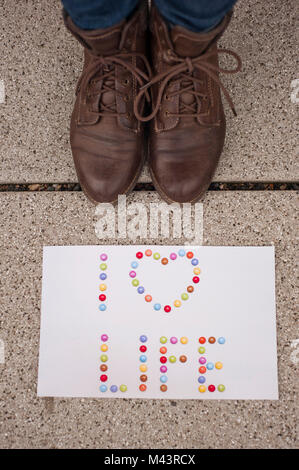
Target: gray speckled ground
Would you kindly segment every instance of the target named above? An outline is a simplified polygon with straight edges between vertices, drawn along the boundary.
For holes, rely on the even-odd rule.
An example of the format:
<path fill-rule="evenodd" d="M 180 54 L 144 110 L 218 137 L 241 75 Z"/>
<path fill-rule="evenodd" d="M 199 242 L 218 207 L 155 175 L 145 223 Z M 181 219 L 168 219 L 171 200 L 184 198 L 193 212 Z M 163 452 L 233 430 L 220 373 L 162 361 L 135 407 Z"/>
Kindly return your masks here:
<path fill-rule="evenodd" d="M 82 52 L 80 47 L 65 30 L 61 17 L 60 0 L 36 0 L 20 1 L 2 0 L 0 12 L 0 42 L 1 46 L 0 79 L 4 81 L 6 92 L 6 103 L 0 105 L 0 134 L 5 137 L 0 143 L 1 165 L 0 182 L 68 182 L 77 180 L 68 143 L 69 118 L 73 104 L 75 84 L 80 73 Z M 287 1 L 239 0 L 235 10 L 235 16 L 222 41 L 222 45 L 231 48 L 240 54 L 243 60 L 243 72 L 236 76 L 222 78 L 231 93 L 238 112 L 236 119 L 227 108 L 228 132 L 224 152 L 214 181 L 296 181 L 296 105 L 291 102 L 291 81 L 297 78 L 295 68 L 296 53 L 295 24 L 296 1 L 292 0 Z M 149 181 L 150 177 L 146 169 L 141 177 L 141 181 Z"/>
<path fill-rule="evenodd" d="M 223 192 L 208 194 L 204 200 L 204 243 L 210 245 L 275 245 L 276 251 L 278 352 L 280 401 L 150 401 L 119 399 L 39 399 L 36 394 L 39 336 L 42 246 L 46 244 L 95 244 L 99 242 L 94 233 L 94 208 L 81 193 L 0 193 L 0 231 L 1 261 L 0 292 L 1 304 L 0 337 L 5 342 L 6 354 L 5 364 L 0 366 L 0 448 L 11 448 L 159 448 L 294 448 L 298 446 L 296 438 L 296 367 L 291 358 L 291 341 L 299 337 L 295 324 L 295 239 L 296 235 L 295 212 L 297 197 L 294 192 Z M 139 193 L 131 196 L 130 200 L 148 202 L 159 200 L 155 193 Z M 116 242 L 110 239 L 107 243 Z"/>

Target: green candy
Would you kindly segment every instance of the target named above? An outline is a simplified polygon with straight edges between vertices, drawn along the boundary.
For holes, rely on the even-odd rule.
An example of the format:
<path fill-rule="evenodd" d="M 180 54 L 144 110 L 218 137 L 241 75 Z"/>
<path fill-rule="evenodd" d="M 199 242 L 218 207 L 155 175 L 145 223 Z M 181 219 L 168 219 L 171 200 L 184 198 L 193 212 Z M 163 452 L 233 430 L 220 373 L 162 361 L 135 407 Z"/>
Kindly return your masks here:
<path fill-rule="evenodd" d="M 105 270 L 107 269 L 107 264 L 105 263 L 101 263 L 100 265 L 100 269 L 104 271 Z"/>
<path fill-rule="evenodd" d="M 205 348 L 204 347 L 200 347 L 199 346 L 198 351 L 200 354 L 204 354 L 205 352 Z"/>
<path fill-rule="evenodd" d="M 189 297 L 187 293 L 183 293 L 181 296 L 182 300 L 184 300 L 184 301 L 188 299 Z"/>
<path fill-rule="evenodd" d="M 221 392 L 225 391 L 225 386 L 223 384 L 219 384 L 221 385 L 218 385 L 218 391 Z"/>
<path fill-rule="evenodd" d="M 120 391 L 122 392 L 126 392 L 127 390 L 127 386 L 123 384 L 121 385 L 120 386 Z"/>
<path fill-rule="evenodd" d="M 176 357 L 174 356 L 170 356 L 169 358 L 169 362 L 174 363 L 176 362 Z"/>
<path fill-rule="evenodd" d="M 108 356 L 104 354 L 103 353 L 100 357 L 101 361 L 103 362 L 107 362 L 108 358 Z"/>
<path fill-rule="evenodd" d="M 163 345 L 164 344 L 167 342 L 167 338 L 164 336 L 163 335 L 160 339 L 160 341 Z"/>
<path fill-rule="evenodd" d="M 135 287 L 137 287 L 139 284 L 139 280 L 137 279 L 133 279 L 132 281 L 132 285 Z"/>
<path fill-rule="evenodd" d="M 159 260 L 160 258 L 160 254 L 158 253 L 154 253 L 153 257 L 155 260 Z"/>

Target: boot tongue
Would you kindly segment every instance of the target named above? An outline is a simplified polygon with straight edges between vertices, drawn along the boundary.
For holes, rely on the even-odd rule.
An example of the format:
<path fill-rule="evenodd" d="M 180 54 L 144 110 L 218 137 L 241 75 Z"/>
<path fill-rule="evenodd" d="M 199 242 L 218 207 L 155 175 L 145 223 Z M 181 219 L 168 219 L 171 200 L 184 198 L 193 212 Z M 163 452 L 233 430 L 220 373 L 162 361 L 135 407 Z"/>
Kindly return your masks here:
<path fill-rule="evenodd" d="M 126 21 L 123 21 L 114 27 L 103 30 L 84 31 L 84 34 L 80 33 L 82 38 L 92 53 L 96 55 L 108 55 L 116 52 L 119 48 L 123 26 Z"/>
<path fill-rule="evenodd" d="M 175 26 L 170 30 L 170 35 L 173 45 L 174 50 L 176 54 L 182 57 L 196 57 L 202 54 L 206 49 L 209 45 L 212 40 L 216 36 L 209 33 L 195 33 L 188 30 L 180 26 Z"/>

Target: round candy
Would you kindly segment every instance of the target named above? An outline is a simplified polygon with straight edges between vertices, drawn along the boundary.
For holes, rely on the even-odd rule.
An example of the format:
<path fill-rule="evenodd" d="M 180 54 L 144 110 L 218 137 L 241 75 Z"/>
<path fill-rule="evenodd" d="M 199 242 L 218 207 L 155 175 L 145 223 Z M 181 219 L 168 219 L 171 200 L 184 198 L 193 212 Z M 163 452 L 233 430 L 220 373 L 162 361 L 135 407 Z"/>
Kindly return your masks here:
<path fill-rule="evenodd" d="M 205 366 L 201 366 L 200 368 L 199 366 L 199 372 L 202 374 L 206 373 L 206 367 Z"/>
<path fill-rule="evenodd" d="M 139 358 L 140 362 L 144 362 L 143 363 L 147 361 L 147 359 L 146 355 L 141 355 Z"/>
<path fill-rule="evenodd" d="M 160 380 L 162 383 L 166 383 L 168 379 L 166 375 L 162 375 L 160 378 Z"/>
<path fill-rule="evenodd" d="M 178 341 L 179 340 L 175 337 L 171 337 L 170 339 L 170 343 L 172 344 L 176 344 Z"/>
<path fill-rule="evenodd" d="M 131 263 L 131 267 L 134 269 L 136 269 L 138 266 L 138 262 L 134 261 Z"/>
<path fill-rule="evenodd" d="M 210 362 L 209 363 L 208 362 L 206 366 L 208 370 L 213 370 L 214 366 L 214 364 Z"/>
<path fill-rule="evenodd" d="M 198 389 L 200 391 L 198 392 L 204 393 L 206 391 L 206 387 L 204 385 L 200 385 Z"/>
<path fill-rule="evenodd" d="M 106 306 L 105 304 L 100 304 L 99 309 L 101 311 L 105 311 L 107 307 Z"/>
<path fill-rule="evenodd" d="M 194 283 L 198 283 L 199 281 L 199 277 L 198 276 L 194 276 L 193 279 L 193 281 Z"/>
<path fill-rule="evenodd" d="M 224 344 L 225 342 L 225 338 L 223 337 L 219 337 L 218 340 L 219 345 L 220 344 Z"/>
<path fill-rule="evenodd" d="M 139 390 L 143 392 L 144 390 L 145 392 L 147 388 L 145 384 L 141 384 L 139 387 Z"/>
<path fill-rule="evenodd" d="M 178 252 L 179 256 L 181 256 L 181 257 L 185 255 L 185 250 L 184 249 L 180 249 Z"/>
<path fill-rule="evenodd" d="M 175 300 L 174 303 L 175 308 L 176 307 L 180 307 L 181 305 L 181 301 L 179 300 Z"/>
<path fill-rule="evenodd" d="M 165 344 L 167 342 L 167 338 L 165 336 L 161 336 L 160 339 L 160 343 Z"/>
<path fill-rule="evenodd" d="M 105 263 L 101 263 L 100 267 L 101 271 L 102 269 L 103 271 L 107 269 L 107 264 Z"/>
<path fill-rule="evenodd" d="M 105 291 L 107 288 L 106 284 L 102 283 L 104 284 L 100 284 L 100 288 L 99 286 L 100 290 L 101 291 Z"/>
<path fill-rule="evenodd" d="M 102 364 L 100 367 L 100 369 L 103 373 L 104 372 L 108 370 L 108 366 L 106 364 Z"/>
<path fill-rule="evenodd" d="M 167 362 L 167 358 L 165 356 L 161 356 L 160 358 L 160 362 L 163 364 Z"/>
<path fill-rule="evenodd" d="M 167 348 L 165 347 L 161 347 L 160 350 L 161 355 L 162 354 L 166 354 L 167 350 Z"/>
<path fill-rule="evenodd" d="M 150 295 L 146 295 L 145 298 L 146 303 L 147 302 L 151 302 L 152 300 L 152 296 Z"/>
<path fill-rule="evenodd" d="M 108 341 L 108 335 L 104 334 L 102 335 L 101 336 L 101 340 L 104 342 Z"/>
<path fill-rule="evenodd" d="M 219 392 L 221 392 L 225 391 L 225 386 L 223 384 L 219 384 L 218 387 L 217 386 Z"/>
<path fill-rule="evenodd" d="M 139 286 L 137 290 L 137 291 L 139 294 L 143 294 L 145 289 L 144 288 L 143 286 Z"/>
<path fill-rule="evenodd" d="M 200 268 L 194 268 L 193 271 L 194 274 L 196 275 L 200 274 L 201 271 Z"/>
<path fill-rule="evenodd" d="M 136 255 L 137 258 L 140 259 L 144 256 L 143 255 L 142 252 L 137 252 Z"/>
<path fill-rule="evenodd" d="M 221 362 L 216 362 L 215 364 L 215 368 L 219 370 L 222 369 L 223 365 Z"/>
<path fill-rule="evenodd" d="M 147 381 L 147 375 L 143 374 L 140 376 L 140 381 L 145 382 Z"/>
<path fill-rule="evenodd" d="M 187 292 L 192 293 L 194 291 L 194 287 L 190 285 L 190 286 L 187 287 Z"/>
<path fill-rule="evenodd" d="M 170 259 L 173 260 L 174 260 L 178 257 L 177 256 L 175 253 L 171 253 L 170 255 Z"/>
<path fill-rule="evenodd" d="M 101 294 L 99 297 L 100 302 L 101 301 L 105 301 L 106 299 L 106 295 L 105 294 Z"/>
<path fill-rule="evenodd" d="M 123 385 L 119 385 L 121 386 L 119 387 L 121 392 L 126 392 L 127 390 L 127 386 L 125 384 L 121 384 Z"/>
<path fill-rule="evenodd" d="M 146 352 L 147 348 L 145 345 L 141 345 L 139 349 L 140 349 L 141 352 Z"/>
<path fill-rule="evenodd" d="M 155 252 L 153 256 L 155 260 L 159 260 L 160 258 L 160 254 L 156 252 L 156 254 Z"/>
<path fill-rule="evenodd" d="M 188 338 L 184 336 L 185 337 L 181 337 L 180 342 L 183 344 L 187 344 L 188 342 Z"/>
<path fill-rule="evenodd" d="M 191 265 L 197 266 L 199 262 L 198 259 L 194 258 L 193 258 L 191 262 L 193 264 Z"/>
<path fill-rule="evenodd" d="M 206 341 L 205 337 L 200 337 L 199 339 L 199 343 L 202 344 L 204 344 Z"/>
<path fill-rule="evenodd" d="M 100 386 L 100 391 L 102 392 L 106 392 L 107 390 L 107 386 L 103 384 Z"/>
<path fill-rule="evenodd" d="M 100 277 L 101 280 L 105 280 L 107 278 L 107 274 L 105 273 L 101 273 L 99 277 Z"/>
<path fill-rule="evenodd" d="M 164 384 L 160 386 L 160 390 L 163 392 L 166 392 L 167 390 L 167 385 Z"/>
<path fill-rule="evenodd" d="M 155 305 L 154 303 L 154 308 L 157 312 L 158 311 L 161 309 L 161 304 L 157 303 Z"/>
<path fill-rule="evenodd" d="M 100 377 L 100 379 L 102 382 L 106 382 L 108 378 L 106 374 L 102 374 Z"/>
<path fill-rule="evenodd" d="M 187 293 L 183 293 L 181 296 L 182 300 L 186 301 L 189 297 Z"/>
<path fill-rule="evenodd" d="M 215 386 L 213 385 L 209 385 L 208 389 L 210 392 L 214 392 L 215 390 Z"/>
<path fill-rule="evenodd" d="M 210 344 L 214 344 L 216 342 L 216 338 L 214 337 L 209 337 L 208 341 L 209 341 Z"/>
<path fill-rule="evenodd" d="M 101 361 L 103 362 L 107 362 L 108 360 L 108 356 L 104 354 L 103 353 L 100 357 Z"/>
<path fill-rule="evenodd" d="M 152 255 L 152 250 L 148 249 L 145 251 L 145 255 L 149 257 L 150 256 Z"/>
<path fill-rule="evenodd" d="M 206 380 L 204 376 L 200 376 L 198 379 L 198 382 L 202 384 L 205 383 Z"/>
<path fill-rule="evenodd" d="M 176 357 L 172 355 L 172 356 L 169 357 L 169 362 L 174 363 L 176 362 Z"/>
<path fill-rule="evenodd" d="M 187 252 L 186 256 L 188 257 L 186 258 L 192 259 L 194 255 L 193 252 L 189 251 L 190 252 Z"/>
<path fill-rule="evenodd" d="M 165 365 L 162 365 L 160 368 L 161 373 L 166 373 L 168 369 L 167 368 Z"/>
<path fill-rule="evenodd" d="M 185 363 L 187 361 L 187 357 L 185 355 L 181 355 L 179 359 L 180 359 L 180 362 Z"/>
<path fill-rule="evenodd" d="M 147 370 L 147 366 L 145 364 L 141 364 L 143 365 L 140 365 L 139 370 L 142 372 L 146 372 Z"/>
<path fill-rule="evenodd" d="M 161 262 L 163 265 L 167 265 L 168 263 L 168 259 L 166 258 L 162 258 Z"/>
<path fill-rule="evenodd" d="M 118 387 L 116 385 L 112 385 L 110 388 L 110 391 L 114 393 L 118 391 Z"/>
<path fill-rule="evenodd" d="M 205 364 L 206 362 L 206 358 L 204 357 L 200 357 L 199 360 L 200 365 L 201 364 Z"/>
<path fill-rule="evenodd" d="M 145 342 L 146 342 L 148 338 L 147 337 L 146 335 L 141 335 L 139 339 L 140 339 L 140 341 L 144 343 Z"/>
<path fill-rule="evenodd" d="M 201 346 L 201 347 L 198 348 L 198 352 L 201 354 L 204 354 L 205 352 L 205 348 Z"/>
<path fill-rule="evenodd" d="M 168 313 L 171 311 L 171 307 L 168 305 L 167 304 L 164 308 L 164 311 Z"/>
<path fill-rule="evenodd" d="M 135 278 L 136 277 L 136 273 L 133 269 L 132 271 L 130 271 L 129 275 L 131 278 Z"/>
<path fill-rule="evenodd" d="M 100 255 L 100 259 L 103 261 L 106 261 L 108 257 L 105 253 L 104 253 Z"/>
<path fill-rule="evenodd" d="M 102 344 L 101 347 L 101 351 L 106 352 L 108 350 L 108 346 L 106 344 Z"/>
<path fill-rule="evenodd" d="M 139 280 L 135 279 L 132 280 L 132 284 L 135 288 L 136 287 L 139 285 Z"/>

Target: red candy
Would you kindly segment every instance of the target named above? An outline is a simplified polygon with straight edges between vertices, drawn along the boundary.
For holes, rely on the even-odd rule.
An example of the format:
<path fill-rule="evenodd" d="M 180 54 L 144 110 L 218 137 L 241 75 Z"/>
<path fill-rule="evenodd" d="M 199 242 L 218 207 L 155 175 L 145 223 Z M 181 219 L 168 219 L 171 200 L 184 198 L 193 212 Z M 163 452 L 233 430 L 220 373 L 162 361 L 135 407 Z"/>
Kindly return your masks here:
<path fill-rule="evenodd" d="M 106 382 L 108 378 L 106 374 L 102 374 L 100 377 L 100 379 L 102 382 Z"/>
<path fill-rule="evenodd" d="M 204 344 L 206 341 L 205 337 L 200 337 L 199 339 L 199 343 L 202 344 Z"/>
<path fill-rule="evenodd" d="M 136 255 L 137 258 L 140 259 L 144 256 L 143 255 L 142 252 L 137 252 Z"/>
<path fill-rule="evenodd" d="M 167 358 L 165 356 L 161 356 L 160 358 L 160 362 L 163 364 L 167 362 Z"/>
<path fill-rule="evenodd" d="M 208 389 L 210 392 L 214 392 L 215 390 L 215 386 L 214 385 L 210 385 L 208 388 Z"/>
<path fill-rule="evenodd" d="M 167 304 L 164 308 L 164 311 L 168 313 L 169 312 L 171 311 L 171 307 L 168 305 Z"/>
<path fill-rule="evenodd" d="M 199 281 L 199 277 L 198 276 L 194 276 L 193 279 L 193 281 L 194 283 L 198 283 Z"/>
<path fill-rule="evenodd" d="M 141 345 L 140 347 L 140 351 L 142 352 L 146 352 L 147 348 L 145 345 Z"/>
<path fill-rule="evenodd" d="M 193 252 L 189 251 L 191 252 L 187 252 L 186 256 L 188 256 L 186 257 L 190 259 L 193 258 L 194 254 L 193 256 Z"/>
<path fill-rule="evenodd" d="M 101 294 L 99 297 L 100 302 L 101 301 L 105 301 L 106 299 L 106 295 L 105 294 Z"/>
<path fill-rule="evenodd" d="M 200 368 L 199 366 L 199 371 L 202 375 L 203 374 L 206 372 L 206 367 L 205 366 L 201 366 Z"/>

